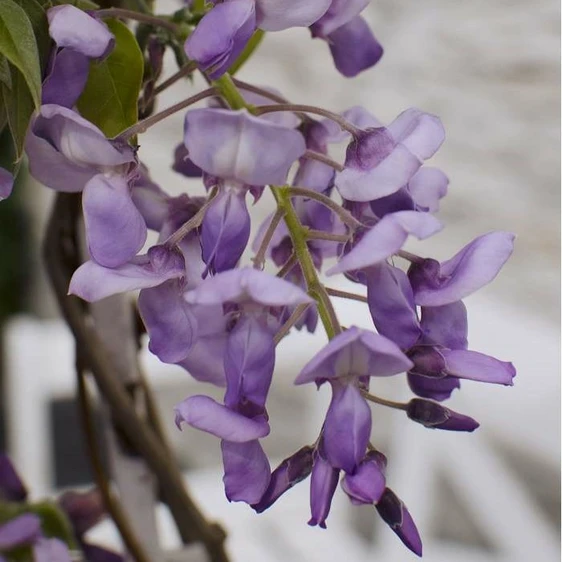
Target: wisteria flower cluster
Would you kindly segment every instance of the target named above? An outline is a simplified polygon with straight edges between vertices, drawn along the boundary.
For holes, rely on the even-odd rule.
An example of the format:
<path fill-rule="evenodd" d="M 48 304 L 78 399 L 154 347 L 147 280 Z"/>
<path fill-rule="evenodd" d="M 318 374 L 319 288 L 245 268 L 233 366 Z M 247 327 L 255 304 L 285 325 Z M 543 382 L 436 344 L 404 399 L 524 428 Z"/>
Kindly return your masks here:
<path fill-rule="evenodd" d="M 420 556 L 423 546 L 408 508 L 386 484 L 387 459 L 371 440 L 372 402 L 404 411 L 409 419 L 432 429 L 471 432 L 479 426 L 475 420 L 442 404 L 466 380 L 511 386 L 516 370 L 508 363 L 468 349 L 466 308 L 462 300 L 493 280 L 513 251 L 513 234 L 495 231 L 479 236 L 446 261 L 415 255 L 403 249 L 410 236 L 424 241 L 444 228 L 436 214 L 449 186 L 444 172 L 426 164 L 445 140 L 444 127 L 437 116 L 410 107 L 386 125 L 361 106 L 338 113 L 314 106 L 290 104 L 277 90 L 242 83 L 231 75 L 250 57 L 264 33 L 308 26 L 312 36 L 327 41 L 337 71 L 350 78 L 378 63 L 383 51 L 361 15 L 369 0 L 228 0 L 203 3 L 194 0 L 171 18 L 144 18 L 141 49 L 145 54 L 145 69 L 133 102 L 140 98 L 145 110 L 163 88 L 189 73 L 201 72 L 210 87 L 141 122 L 131 121 L 116 122 L 92 101 L 100 64 L 127 60 L 126 42 L 135 38 L 112 15 L 135 18 L 135 12 L 85 11 L 68 4 L 48 9 L 49 32 L 54 44 L 43 79 L 42 100 L 31 121 L 25 143 L 31 174 L 45 186 L 61 192 L 81 192 L 84 226 L 90 258 L 75 271 L 68 291 L 91 303 L 115 294 L 140 290 L 137 306 L 149 339 L 149 349 L 163 362 L 180 366 L 195 379 L 225 388 L 221 403 L 204 394 L 187 397 L 174 409 L 177 426 L 187 424 L 220 438 L 226 498 L 247 503 L 258 513 L 268 509 L 289 489 L 310 476 L 310 525 L 325 526 L 338 484 L 353 504 L 371 504 L 407 547 Z M 277 344 L 293 330 L 315 331 L 321 325 L 327 337 L 326 345 L 295 376 L 295 383 L 330 387 L 332 399 L 317 437 L 272 469 L 261 444 L 271 431 L 266 404 L 275 371 Z M 173 169 L 187 177 L 199 178 L 208 196 L 167 194 L 139 160 L 138 135 L 173 112 L 186 110 L 182 145 L 175 147 Z M 340 325 L 331 298 L 364 300 L 373 328 Z M 396 403 L 374 394 L 378 377 L 405 376 L 414 396 L 408 403 Z M 248 199 L 257 203 L 265 190 L 272 192 L 276 206 L 252 242 Z M 182 65 L 177 76 L 156 87 L 164 51 L 171 46 Z M 329 278 L 341 274 L 366 290 L 367 298 L 326 287 L 321 271 Z M 332 147 L 346 143 L 345 161 L 333 160 Z M 251 264 L 240 263 L 249 246 L 255 253 Z M 148 230 L 157 233 L 157 243 L 146 246 Z M 206 100 L 206 107 L 189 107 Z"/>

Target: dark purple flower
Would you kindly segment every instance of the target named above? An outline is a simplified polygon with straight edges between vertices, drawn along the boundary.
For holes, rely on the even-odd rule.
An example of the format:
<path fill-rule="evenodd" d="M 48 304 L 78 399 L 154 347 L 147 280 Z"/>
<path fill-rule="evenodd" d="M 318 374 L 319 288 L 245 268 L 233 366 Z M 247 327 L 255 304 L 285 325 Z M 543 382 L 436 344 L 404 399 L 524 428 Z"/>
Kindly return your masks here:
<path fill-rule="evenodd" d="M 382 262 L 400 250 L 410 234 L 421 240 L 425 239 L 440 231 L 444 227 L 436 218 L 429 214 L 412 211 L 399 211 L 385 216 L 367 232 L 353 248 L 340 259 L 338 263 L 327 271 L 327 275 L 332 275 L 349 271 L 363 269 L 376 264 Z"/>
<path fill-rule="evenodd" d="M 439 306 L 455 302 L 473 293 L 493 280 L 512 253 L 515 235 L 507 232 L 498 231 L 482 235 L 471 242 L 450 259 L 441 263 L 434 260 L 427 259 L 420 263 L 412 264 L 408 273 L 413 289 L 416 304 L 424 306 Z"/>
<path fill-rule="evenodd" d="M 20 502 L 25 500 L 27 496 L 27 492 L 26 488 L 19 477 L 9 457 L 6 454 L 0 453 L 0 499 L 12 502 Z"/>
<path fill-rule="evenodd" d="M 256 25 L 255 0 L 231 0 L 224 3 L 216 4 L 201 20 L 185 42 L 185 52 L 190 59 L 196 61 L 200 69 L 206 72 L 211 79 L 216 79 L 226 72 L 239 55 L 254 32 Z"/>
<path fill-rule="evenodd" d="M 326 520 L 330 510 L 332 499 L 337 487 L 340 471 L 332 466 L 328 461 L 324 459 L 321 453 L 318 450 L 314 457 L 311 476 L 310 491 L 311 519 L 307 522 L 311 526 L 317 526 L 326 529 Z"/>
<path fill-rule="evenodd" d="M 281 495 L 309 476 L 312 470 L 313 457 L 314 449 L 309 446 L 305 446 L 283 461 L 273 472 L 267 489 L 259 502 L 251 506 L 257 513 L 261 513 L 273 505 Z"/>
<path fill-rule="evenodd" d="M 349 497 L 352 503 L 357 504 L 376 504 L 381 497 L 385 489 L 386 484 L 385 473 L 387 461 L 386 457 L 381 453 L 377 451 L 369 451 L 357 467 L 353 474 L 346 474 L 341 482 L 342 488 Z"/>
<path fill-rule="evenodd" d="M 185 121 L 185 143 L 191 160 L 205 172 L 216 177 L 250 186 L 260 186 L 268 184 L 281 185 L 285 183 L 289 169 L 294 161 L 301 157 L 306 149 L 304 138 L 298 131 L 274 124 L 264 119 L 252 116 L 245 110 L 236 111 L 219 109 L 196 109 L 188 112 Z"/>
<path fill-rule="evenodd" d="M 470 417 L 453 411 L 437 403 L 432 401 L 416 398 L 409 401 L 406 411 L 408 418 L 429 428 L 439 429 L 453 431 L 462 431 L 471 432 L 479 427 L 479 423 Z"/>
<path fill-rule="evenodd" d="M 418 556 L 422 556 L 422 545 L 419 533 L 411 516 L 408 510 L 402 501 L 396 496 L 392 490 L 386 488 L 382 496 L 376 506 L 377 511 L 381 517 L 390 527 L 407 547 Z"/>

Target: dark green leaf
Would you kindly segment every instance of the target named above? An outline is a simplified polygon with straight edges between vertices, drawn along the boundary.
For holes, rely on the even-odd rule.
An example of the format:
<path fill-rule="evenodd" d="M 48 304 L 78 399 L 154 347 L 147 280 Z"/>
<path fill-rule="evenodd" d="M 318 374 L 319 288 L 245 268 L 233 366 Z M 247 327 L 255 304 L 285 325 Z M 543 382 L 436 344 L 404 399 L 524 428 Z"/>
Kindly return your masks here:
<path fill-rule="evenodd" d="M 96 3 L 91 0 L 52 0 L 52 5 L 60 5 L 69 4 L 74 6 L 85 11 L 88 10 L 94 10 L 99 8 L 100 6 Z"/>
<path fill-rule="evenodd" d="M 115 136 L 136 122 L 138 118 L 137 104 L 143 76 L 143 57 L 134 36 L 125 25 L 115 19 L 106 21 L 110 31 L 114 34 L 116 42 L 114 50 L 105 60 L 100 62 L 92 61 L 88 81 L 84 90 L 77 103 L 78 109 L 83 116 L 95 124 L 109 137 Z"/>
<path fill-rule="evenodd" d="M 41 98 L 41 75 L 37 45 L 32 25 L 28 16 L 24 10 L 12 0 L 0 0 L 0 51 L 22 74 L 29 88 L 34 103 L 38 108 Z"/>
<path fill-rule="evenodd" d="M 9 90 L 12 86 L 11 79 L 11 75 L 8 62 L 6 58 L 2 55 L 0 55 L 0 82 L 5 85 L 6 85 Z"/>
<path fill-rule="evenodd" d="M 24 9 L 28 16 L 33 28 L 39 53 L 42 75 L 46 66 L 50 52 L 51 42 L 49 34 L 49 28 L 47 16 L 45 11 L 49 6 L 45 8 L 36 0 L 13 0 Z"/>
<path fill-rule="evenodd" d="M 34 102 L 28 87 L 22 74 L 14 67 L 10 66 L 12 86 L 11 90 L 7 88 L 4 84 L 1 85 L 3 100 L 8 122 L 16 150 L 16 156 L 15 160 L 19 161 L 22 155 L 25 137 L 34 108 Z"/>

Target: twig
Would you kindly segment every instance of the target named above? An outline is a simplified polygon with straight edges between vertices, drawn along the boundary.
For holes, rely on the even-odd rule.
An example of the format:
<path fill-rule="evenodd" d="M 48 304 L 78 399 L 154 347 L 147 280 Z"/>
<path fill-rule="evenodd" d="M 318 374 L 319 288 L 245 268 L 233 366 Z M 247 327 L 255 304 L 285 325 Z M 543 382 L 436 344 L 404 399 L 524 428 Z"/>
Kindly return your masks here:
<path fill-rule="evenodd" d="M 298 321 L 311 304 L 309 303 L 305 303 L 296 306 L 293 312 L 287 320 L 281 327 L 275 335 L 274 337 L 274 341 L 276 345 L 288 334 L 290 330 Z"/>
<path fill-rule="evenodd" d="M 267 250 L 276 230 L 284 216 L 284 211 L 278 208 L 272 218 L 269 224 L 254 258 L 253 257 L 254 269 L 263 269 L 263 267 Z"/>
<path fill-rule="evenodd" d="M 319 230 L 310 229 L 306 231 L 306 237 L 311 240 L 317 240 L 332 241 L 337 242 L 344 243 L 349 241 L 350 237 L 349 235 L 343 235 L 326 232 Z"/>
<path fill-rule="evenodd" d="M 361 393 L 366 400 L 395 409 L 403 410 L 407 410 L 408 404 L 404 403 L 397 402 L 382 398 L 375 395 L 369 394 L 368 392 L 362 391 Z"/>
<path fill-rule="evenodd" d="M 171 31 L 175 34 L 177 34 L 179 30 L 178 26 L 172 22 L 152 15 L 120 8 L 110 8 L 98 10 L 94 13 L 101 18 L 121 18 L 128 19 L 149 24 L 167 29 Z"/>
<path fill-rule="evenodd" d="M 339 163 L 328 156 L 318 152 L 310 150 L 306 150 L 304 157 L 310 159 L 318 161 L 323 163 L 331 167 L 337 171 L 341 172 L 345 169 L 343 165 L 339 164 Z"/>
<path fill-rule="evenodd" d="M 358 301 L 364 303 L 368 303 L 367 297 L 357 294 L 339 290 L 327 287 L 325 287 L 327 293 L 332 296 L 344 298 Z"/>
<path fill-rule="evenodd" d="M 281 268 L 277 274 L 277 278 L 278 277 L 282 278 L 289 273 L 298 262 L 298 259 L 295 253 L 293 252 L 289 258 Z"/>
<path fill-rule="evenodd" d="M 193 61 L 190 61 L 167 79 L 153 89 L 152 97 L 154 97 L 174 84 L 182 78 L 183 78 L 194 72 L 197 68 L 197 64 Z"/>

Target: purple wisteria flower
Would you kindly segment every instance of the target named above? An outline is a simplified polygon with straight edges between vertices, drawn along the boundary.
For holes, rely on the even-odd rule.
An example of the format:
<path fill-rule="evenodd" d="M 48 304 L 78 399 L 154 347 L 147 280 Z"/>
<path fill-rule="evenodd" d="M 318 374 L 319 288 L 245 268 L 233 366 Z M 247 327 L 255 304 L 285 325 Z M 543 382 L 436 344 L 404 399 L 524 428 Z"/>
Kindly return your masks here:
<path fill-rule="evenodd" d="M 71 5 L 63 5 L 50 8 L 47 12 L 49 23 L 49 34 L 59 48 L 53 51 L 42 90 L 42 104 L 56 104 L 70 108 L 75 104 L 81 94 L 88 79 L 90 60 L 95 59 L 100 60 L 105 58 L 114 47 L 115 39 L 105 24 L 87 13 Z"/>

